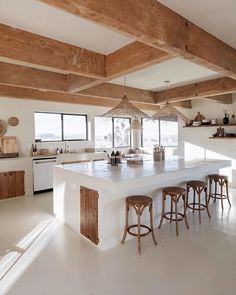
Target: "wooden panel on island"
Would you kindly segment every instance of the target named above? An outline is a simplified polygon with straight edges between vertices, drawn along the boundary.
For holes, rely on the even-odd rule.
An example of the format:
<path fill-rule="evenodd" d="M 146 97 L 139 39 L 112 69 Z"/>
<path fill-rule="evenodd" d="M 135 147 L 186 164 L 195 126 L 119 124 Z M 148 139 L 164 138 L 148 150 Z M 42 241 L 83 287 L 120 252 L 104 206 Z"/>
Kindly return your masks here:
<path fill-rule="evenodd" d="M 12 171 L 8 172 L 1 172 L 0 175 L 0 200 L 14 197 L 19 196 L 23 196 L 25 195 L 24 184 L 24 176 L 25 172 L 23 171 Z"/>
<path fill-rule="evenodd" d="M 99 243 L 98 232 L 98 198 L 99 196 L 97 191 L 81 186 L 80 191 L 80 230 L 81 234 L 97 245 Z"/>

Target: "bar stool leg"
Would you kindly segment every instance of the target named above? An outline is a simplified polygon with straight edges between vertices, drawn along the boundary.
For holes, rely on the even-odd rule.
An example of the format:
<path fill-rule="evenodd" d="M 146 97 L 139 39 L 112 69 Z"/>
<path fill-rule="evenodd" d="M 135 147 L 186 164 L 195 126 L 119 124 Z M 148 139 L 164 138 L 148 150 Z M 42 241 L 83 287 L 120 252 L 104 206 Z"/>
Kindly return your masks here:
<path fill-rule="evenodd" d="M 172 219 L 173 207 L 173 201 L 171 197 L 171 207 L 170 212 L 171 210 L 170 219 L 171 217 L 170 223 L 172 223 Z"/>
<path fill-rule="evenodd" d="M 229 205 L 231 208 L 231 203 L 229 197 L 228 184 L 228 179 L 226 182 L 226 194 Z"/>
<path fill-rule="evenodd" d="M 215 180 L 215 192 L 214 197 L 215 195 L 214 202 L 216 202 L 216 198 L 217 188 L 217 182 Z"/>
<path fill-rule="evenodd" d="M 189 229 L 189 227 L 187 219 L 187 200 L 186 195 L 183 195 L 184 207 L 184 218 L 187 229 Z"/>
<path fill-rule="evenodd" d="M 207 197 L 208 199 L 207 194 L 207 188 L 206 186 L 204 190 L 205 192 L 205 201 L 207 213 L 209 218 L 211 218 L 211 216 L 209 210 L 208 204 L 208 200 Z"/>
<path fill-rule="evenodd" d="M 140 256 L 141 252 L 141 234 L 140 221 L 140 217 L 141 213 L 140 210 L 140 206 L 138 206 L 138 253 Z"/>
<path fill-rule="evenodd" d="M 196 195 L 195 197 L 196 192 L 194 188 L 193 190 L 194 194 L 193 199 L 193 208 L 192 212 L 195 212 L 195 202 L 196 200 L 195 199 Z"/>
<path fill-rule="evenodd" d="M 125 222 L 125 226 L 123 236 L 121 243 L 122 244 L 124 244 L 124 242 L 126 238 L 128 226 L 128 216 L 129 210 L 129 206 L 126 202 L 126 207 Z"/>
<path fill-rule="evenodd" d="M 152 233 L 152 237 L 155 245 L 157 245 L 157 242 L 155 238 L 154 232 L 153 221 L 153 208 L 152 203 L 149 207 L 150 217 L 150 226 Z"/>
<path fill-rule="evenodd" d="M 198 201 L 199 211 L 198 209 L 199 213 L 199 222 L 201 225 L 201 192 L 200 191 L 196 192 L 198 193 Z"/>
<path fill-rule="evenodd" d="M 212 182 L 210 178 L 209 180 L 209 194 L 207 202 L 209 204 L 211 198 L 212 190 Z"/>
<path fill-rule="evenodd" d="M 176 235 L 179 236 L 178 225 L 178 216 L 177 211 L 178 213 L 177 208 L 177 199 L 176 197 L 174 201 L 175 205 L 175 215 L 176 229 Z"/>
<path fill-rule="evenodd" d="M 223 184 L 221 181 L 220 186 L 220 191 L 221 199 L 221 203 L 222 211 L 224 209 L 223 202 Z"/>
<path fill-rule="evenodd" d="M 165 208 L 165 196 L 166 198 L 165 194 L 163 194 L 162 199 L 162 211 L 160 223 L 158 227 L 160 229 L 164 218 Z"/>

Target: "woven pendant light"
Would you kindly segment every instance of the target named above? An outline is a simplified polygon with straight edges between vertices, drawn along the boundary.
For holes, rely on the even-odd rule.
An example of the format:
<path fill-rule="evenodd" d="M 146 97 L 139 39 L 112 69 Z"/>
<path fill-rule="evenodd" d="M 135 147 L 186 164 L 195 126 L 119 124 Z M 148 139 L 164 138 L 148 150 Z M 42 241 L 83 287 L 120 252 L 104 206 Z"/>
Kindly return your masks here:
<path fill-rule="evenodd" d="M 110 117 L 116 117 L 125 116 L 132 117 L 136 117 L 141 118 L 139 117 L 145 118 L 149 118 L 149 116 L 147 114 L 140 110 L 130 102 L 126 94 L 124 94 L 122 98 L 120 103 L 116 106 L 107 112 L 103 115 L 101 116 Z"/>
<path fill-rule="evenodd" d="M 166 102 L 164 106 L 152 116 L 152 119 L 156 120 L 164 117 L 169 119 L 176 120 L 179 118 L 186 122 L 189 121 L 189 118 L 188 118 L 183 114 L 179 111 L 172 105 L 168 102 Z"/>
<path fill-rule="evenodd" d="M 130 102 L 124 90 L 124 94 L 122 98 L 121 99 L 120 103 L 116 104 L 118 105 L 116 106 L 107 112 L 103 115 L 101 116 L 110 117 L 120 117 L 124 116 L 134 118 L 136 119 L 141 118 L 150 118 L 147 114 L 142 111 Z M 126 78 L 124 75 L 124 89 L 125 91 L 126 82 Z"/>

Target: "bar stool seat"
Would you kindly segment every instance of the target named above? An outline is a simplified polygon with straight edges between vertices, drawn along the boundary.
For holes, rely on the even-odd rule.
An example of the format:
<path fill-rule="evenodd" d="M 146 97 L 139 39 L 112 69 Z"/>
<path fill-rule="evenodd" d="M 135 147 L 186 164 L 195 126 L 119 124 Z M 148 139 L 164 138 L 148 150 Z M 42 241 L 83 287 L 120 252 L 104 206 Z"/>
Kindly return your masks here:
<path fill-rule="evenodd" d="M 178 222 L 185 219 L 185 223 L 188 230 L 190 228 L 189 227 L 186 214 L 187 205 L 186 204 L 186 190 L 180 187 L 176 187 L 172 186 L 174 187 L 166 187 L 162 189 L 162 211 L 160 223 L 158 229 L 159 227 L 160 229 L 164 219 L 166 219 L 170 221 L 170 222 L 175 221 L 176 225 L 176 233 L 177 237 L 179 235 Z M 165 209 L 165 202 L 167 198 L 167 196 L 169 196 L 171 200 L 171 206 L 170 211 L 166 212 Z M 179 213 L 178 208 L 178 203 L 181 198 L 183 201 L 184 207 L 184 211 Z M 173 212 L 173 205 L 175 205 L 175 209 Z"/>
<path fill-rule="evenodd" d="M 151 233 L 155 245 L 158 245 L 157 244 L 154 233 L 153 222 L 153 202 L 151 197 L 143 195 L 135 195 L 131 196 L 126 197 L 126 212 L 125 225 L 123 237 L 121 243 L 123 244 L 126 238 L 127 232 L 131 235 L 137 237 L 138 237 L 138 254 L 141 254 L 141 237 L 143 237 Z M 134 208 L 138 218 L 138 222 L 137 224 L 129 225 L 128 214 L 129 216 L 129 211 L 130 207 Z M 147 208 L 148 206 L 150 217 L 150 227 L 143 224 L 141 224 L 141 217 L 145 208 Z M 138 228 L 138 233 L 135 233 L 130 230 L 134 228 Z M 145 228 L 146 232 L 145 233 L 141 233 L 141 228 Z"/>
<path fill-rule="evenodd" d="M 199 213 L 199 223 L 201 223 L 201 211 L 205 210 L 206 208 L 209 219 L 211 217 L 209 212 L 207 194 L 207 183 L 203 181 L 197 180 L 191 180 L 186 183 L 187 197 L 187 207 L 191 209 L 194 213 L 196 209 Z M 193 201 L 191 202 L 189 202 L 189 193 L 192 188 L 193 194 Z M 204 191 L 205 195 L 205 203 L 202 203 L 201 200 L 201 195 Z M 196 193 L 198 197 L 198 201 L 196 203 Z"/>
<path fill-rule="evenodd" d="M 215 199 L 214 200 L 215 203 L 217 199 L 219 199 L 221 200 L 221 204 L 222 210 L 224 209 L 223 202 L 223 200 L 227 199 L 229 206 L 231 206 L 231 203 L 229 198 L 228 185 L 228 177 L 224 175 L 213 174 L 209 174 L 211 175 L 208 175 L 209 181 L 209 194 L 208 203 L 209 203 L 211 198 Z M 212 187 L 213 181 L 215 185 L 214 187 L 214 191 L 212 194 Z M 219 185 L 220 192 L 218 194 L 217 189 Z M 224 193 L 223 194 L 223 190 L 225 187 L 226 192 Z"/>

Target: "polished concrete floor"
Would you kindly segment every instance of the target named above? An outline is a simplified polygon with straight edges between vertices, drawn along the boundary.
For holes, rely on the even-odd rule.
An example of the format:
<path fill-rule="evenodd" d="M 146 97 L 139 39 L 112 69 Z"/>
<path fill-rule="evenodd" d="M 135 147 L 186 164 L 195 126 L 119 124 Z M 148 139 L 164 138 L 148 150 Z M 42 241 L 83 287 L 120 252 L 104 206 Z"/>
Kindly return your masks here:
<path fill-rule="evenodd" d="M 235 294 L 236 286 L 236 190 L 231 192 L 232 207 L 230 209 L 226 203 L 223 213 L 219 203 L 211 204 L 210 209 L 213 218 L 209 220 L 205 212 L 200 226 L 196 215 L 189 214 L 190 229 L 186 230 L 184 223 L 180 227 L 180 236 L 176 238 L 174 224 L 165 224 L 156 234 L 158 241 L 158 246 L 154 246 L 150 236 L 145 237 L 142 241 L 142 255 L 138 257 L 135 238 L 122 245 L 105 252 L 101 252 L 71 230 L 68 226 L 61 225 L 55 230 L 49 243 L 7 294 L 12 295 L 75 295 L 121 295 L 161 294 L 170 295 L 197 295 L 201 294 L 212 295 Z M 50 211 L 45 202 L 46 215 Z M 25 225 L 28 219 L 26 217 Z"/>

